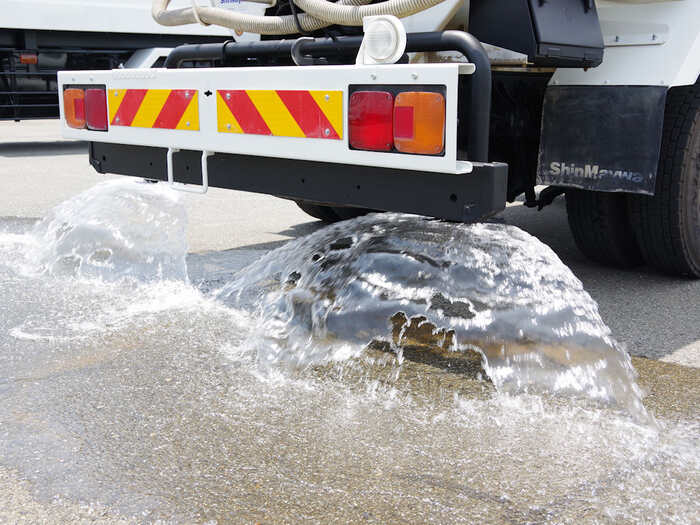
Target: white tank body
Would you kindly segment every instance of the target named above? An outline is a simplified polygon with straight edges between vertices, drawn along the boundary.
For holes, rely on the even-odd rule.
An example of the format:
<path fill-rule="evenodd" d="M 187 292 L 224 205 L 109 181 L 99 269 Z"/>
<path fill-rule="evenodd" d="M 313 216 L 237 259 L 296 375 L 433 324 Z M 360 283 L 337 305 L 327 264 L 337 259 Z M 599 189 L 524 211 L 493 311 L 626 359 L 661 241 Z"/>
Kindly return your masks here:
<path fill-rule="evenodd" d="M 151 0 L 2 0 L 3 13 L 0 19 L 0 28 L 73 31 L 161 34 L 221 35 L 230 37 L 230 31 L 225 28 L 213 26 L 206 27 L 198 24 L 173 27 L 165 27 L 158 24 L 151 17 Z M 188 0 L 172 0 L 171 8 L 189 7 L 192 3 Z"/>

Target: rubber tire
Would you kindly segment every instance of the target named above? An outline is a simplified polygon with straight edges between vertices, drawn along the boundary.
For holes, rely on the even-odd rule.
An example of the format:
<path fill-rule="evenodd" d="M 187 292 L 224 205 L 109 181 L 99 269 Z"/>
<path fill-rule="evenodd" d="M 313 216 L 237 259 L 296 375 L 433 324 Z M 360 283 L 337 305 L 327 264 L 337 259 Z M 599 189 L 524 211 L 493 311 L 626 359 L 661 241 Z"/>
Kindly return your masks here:
<path fill-rule="evenodd" d="M 330 206 L 326 206 L 312 203 L 307 201 L 295 201 L 300 209 L 309 215 L 326 223 L 331 223 L 340 221 L 341 219 L 333 210 Z"/>
<path fill-rule="evenodd" d="M 569 226 L 576 244 L 582 253 L 592 260 L 602 264 L 622 268 L 632 268 L 643 263 L 642 253 L 637 245 L 629 219 L 625 194 L 600 192 L 577 189 L 568 189 L 566 193 L 566 206 Z"/>
<path fill-rule="evenodd" d="M 663 272 L 673 275 L 700 278 L 700 83 L 695 85 L 672 88 L 667 96 L 660 158 L 654 196 L 628 195 L 628 203 L 635 235 L 645 260 L 651 266 Z"/>
<path fill-rule="evenodd" d="M 364 208 L 346 207 L 334 207 L 317 204 L 307 201 L 295 201 L 298 206 L 306 213 L 325 222 L 330 223 L 351 219 L 373 212 L 373 210 Z"/>
<path fill-rule="evenodd" d="M 332 209 L 334 213 L 338 216 L 340 220 L 346 220 L 351 219 L 368 214 L 374 211 L 369 209 L 364 208 L 346 207 L 333 207 Z"/>

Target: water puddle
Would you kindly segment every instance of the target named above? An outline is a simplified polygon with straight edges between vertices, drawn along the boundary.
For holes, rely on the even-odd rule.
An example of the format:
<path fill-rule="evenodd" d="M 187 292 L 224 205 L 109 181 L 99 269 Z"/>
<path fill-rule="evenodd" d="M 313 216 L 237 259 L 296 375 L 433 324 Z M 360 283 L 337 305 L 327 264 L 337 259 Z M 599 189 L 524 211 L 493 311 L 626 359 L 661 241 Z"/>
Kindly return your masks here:
<path fill-rule="evenodd" d="M 0 226 L 0 459 L 32 480 L 39 495 L 112 505 L 138 521 L 344 521 L 557 522 L 690 522 L 698 515 L 700 428 L 697 417 L 655 420 L 645 409 L 629 356 L 616 342 L 581 283 L 547 246 L 515 227 L 499 224 L 457 225 L 397 214 L 375 215 L 330 226 L 265 254 L 241 251 L 186 255 L 186 216 L 176 194 L 163 186 L 120 181 L 102 184 L 60 205 L 41 221 L 4 220 Z"/>

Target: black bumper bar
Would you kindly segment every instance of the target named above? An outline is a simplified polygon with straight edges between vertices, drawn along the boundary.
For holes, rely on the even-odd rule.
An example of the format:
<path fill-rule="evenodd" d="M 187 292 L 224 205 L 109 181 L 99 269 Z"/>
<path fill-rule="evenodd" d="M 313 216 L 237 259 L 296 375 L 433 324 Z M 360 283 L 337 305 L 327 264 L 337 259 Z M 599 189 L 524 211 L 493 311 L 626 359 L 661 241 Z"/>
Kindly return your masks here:
<path fill-rule="evenodd" d="M 435 173 L 244 155 L 218 153 L 208 159 L 209 185 L 214 187 L 268 194 L 296 200 L 305 200 L 327 204 L 346 205 L 380 210 L 413 213 L 455 221 L 472 222 L 494 214 L 505 207 L 507 180 L 507 165 L 498 163 L 475 163 L 473 173 L 461 175 Z M 92 142 L 89 149 L 91 163 L 98 172 L 119 174 L 157 180 L 166 180 L 166 148 Z M 201 184 L 201 151 L 181 151 L 173 155 L 173 173 L 175 182 Z"/>
<path fill-rule="evenodd" d="M 473 161 L 488 162 L 488 149 L 491 94 L 491 72 L 489 59 L 480 42 L 471 34 L 460 31 L 412 33 L 407 35 L 406 52 L 444 51 L 458 51 L 477 67 L 471 78 L 471 86 L 468 104 L 468 118 L 466 144 L 467 158 Z M 230 41 L 219 44 L 182 45 L 172 50 L 166 60 L 165 68 L 178 68 L 184 61 L 201 60 L 224 60 L 230 57 L 290 57 L 294 45 L 297 40 L 283 40 L 237 43 Z M 313 56 L 356 55 L 363 37 L 355 37 L 324 38 L 299 40 L 296 50 L 301 54 Z"/>

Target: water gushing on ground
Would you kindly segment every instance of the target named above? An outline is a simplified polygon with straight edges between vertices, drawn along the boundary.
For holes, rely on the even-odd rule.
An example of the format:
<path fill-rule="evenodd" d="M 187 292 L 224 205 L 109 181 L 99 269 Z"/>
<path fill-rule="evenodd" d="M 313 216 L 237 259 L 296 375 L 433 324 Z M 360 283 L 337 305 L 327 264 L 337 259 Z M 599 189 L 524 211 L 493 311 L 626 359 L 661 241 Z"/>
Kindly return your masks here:
<path fill-rule="evenodd" d="M 628 355 L 615 342 L 583 286 L 545 245 L 514 227 L 496 224 L 464 226 L 399 215 L 377 215 L 328 227 L 264 255 L 242 270 L 225 252 L 189 258 L 203 267 L 218 266 L 217 282 L 187 280 L 184 210 L 176 195 L 163 186 L 120 182 L 102 184 L 58 207 L 38 225 L 8 220 L 0 232 L 0 397 L 0 459 L 27 476 L 46 499 L 57 496 L 112 505 L 141 521 L 328 521 L 551 522 L 692 521 L 698 514 L 699 427 L 696 419 L 648 423 Z"/>
<path fill-rule="evenodd" d="M 52 275 L 116 281 L 130 279 L 140 282 L 172 280 L 183 281 L 187 279 L 185 234 L 187 221 L 184 209 L 176 192 L 164 192 L 162 187 L 147 183 L 130 183 L 126 191 L 123 181 L 111 181 L 96 186 L 55 207 L 32 231 L 34 249 L 29 253 L 28 262 L 35 264 L 35 269 Z"/>
<path fill-rule="evenodd" d="M 546 245 L 514 226 L 499 224 L 455 224 L 396 214 L 377 214 L 333 225 L 272 252 L 242 272 L 218 293 L 220 298 L 237 308 L 255 310 L 256 328 L 249 343 L 256 347 L 261 364 L 276 366 L 282 361 L 299 366 L 360 356 L 370 341 L 386 341 L 400 354 L 403 345 L 423 347 L 428 351 L 457 352 L 477 351 L 483 356 L 485 370 L 500 392 L 539 391 L 549 393 L 573 393 L 620 404 L 641 418 L 644 411 L 628 354 L 617 345 L 599 315 L 597 305 L 583 289 L 582 284 Z"/>

